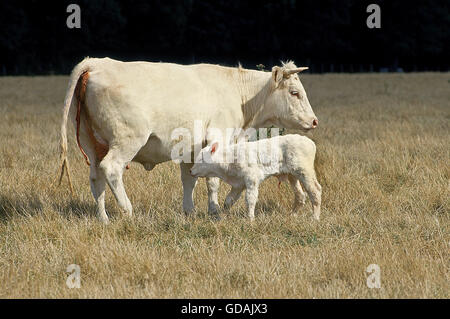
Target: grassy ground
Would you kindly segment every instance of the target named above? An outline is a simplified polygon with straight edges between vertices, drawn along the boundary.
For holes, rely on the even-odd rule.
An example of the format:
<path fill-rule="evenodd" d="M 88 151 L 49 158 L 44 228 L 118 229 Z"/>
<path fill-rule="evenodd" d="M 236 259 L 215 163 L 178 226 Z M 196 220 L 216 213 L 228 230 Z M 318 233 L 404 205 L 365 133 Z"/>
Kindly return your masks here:
<path fill-rule="evenodd" d="M 246 218 L 243 198 L 220 222 L 211 221 L 206 214 L 206 189 L 204 181 L 199 182 L 195 195 L 198 212 L 194 218 L 186 220 L 181 210 L 181 186 L 178 167 L 171 163 L 162 164 L 149 173 L 135 163 L 125 174 L 125 185 L 136 214 L 130 221 L 120 217 L 118 207 L 108 189 L 107 208 L 113 222 L 106 227 L 96 221 L 88 180 L 88 168 L 76 146 L 72 128 L 69 155 L 77 195 L 71 198 L 66 181 L 61 189 L 56 187 L 59 164 L 58 139 L 62 105 L 68 77 L 0 77 L 0 297 L 90 298 L 107 297 L 180 297 L 209 298 L 214 297 L 339 298 L 449 298 L 450 184 L 450 74 L 419 74 L 305 75 L 302 79 L 320 123 L 319 128 L 309 135 L 317 142 L 318 153 L 316 163 L 319 181 L 323 188 L 323 207 L 320 224 L 313 221 L 309 203 L 298 218 L 288 214 L 293 197 L 287 184 L 278 188 L 276 179 L 266 181 L 261 188 L 256 220 L 252 227 Z M 368 289 L 366 268 L 371 264 L 379 264 L 381 271 L 381 289 Z M 66 267 L 77 263 L 81 269 L 81 289 L 68 289 Z M 229 187 L 223 184 L 219 198 L 222 202 Z"/>

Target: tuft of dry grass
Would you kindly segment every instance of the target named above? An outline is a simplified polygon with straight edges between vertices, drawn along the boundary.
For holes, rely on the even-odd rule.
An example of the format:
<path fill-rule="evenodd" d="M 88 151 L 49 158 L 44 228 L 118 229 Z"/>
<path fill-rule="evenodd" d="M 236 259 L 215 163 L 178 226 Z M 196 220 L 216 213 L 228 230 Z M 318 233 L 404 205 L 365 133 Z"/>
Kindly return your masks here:
<path fill-rule="evenodd" d="M 255 223 L 251 226 L 245 216 L 245 205 L 243 199 L 219 221 L 210 220 L 206 212 L 206 186 L 200 181 L 195 194 L 197 215 L 186 219 L 181 210 L 182 189 L 177 166 L 171 163 L 161 164 L 149 173 L 135 163 L 125 174 L 125 185 L 136 215 L 131 219 L 122 218 L 111 194 L 108 189 L 107 209 L 113 221 L 107 227 L 96 221 L 88 180 L 88 169 L 76 147 L 73 130 L 69 131 L 71 137 L 69 155 L 77 196 L 71 197 L 66 183 L 60 188 L 56 187 L 59 164 L 58 139 L 62 104 L 68 79 L 64 76 L 40 77 L 0 77 L 0 236 L 0 298 L 45 298 L 223 298 L 449 298 L 449 246 L 450 106 L 449 73 L 423 73 L 419 74 L 349 74 L 303 75 L 302 79 L 320 123 L 319 128 L 309 135 L 317 144 L 316 166 L 323 189 L 323 207 L 321 223 L 313 222 L 309 201 L 298 218 L 289 213 L 293 197 L 287 184 L 279 187 L 274 179 L 262 184 Z M 81 289 L 68 289 L 66 267 L 77 263 L 81 269 Z M 367 288 L 367 266 L 377 263 L 381 270 L 381 289 Z M 229 187 L 223 185 L 219 196 L 222 202 Z"/>

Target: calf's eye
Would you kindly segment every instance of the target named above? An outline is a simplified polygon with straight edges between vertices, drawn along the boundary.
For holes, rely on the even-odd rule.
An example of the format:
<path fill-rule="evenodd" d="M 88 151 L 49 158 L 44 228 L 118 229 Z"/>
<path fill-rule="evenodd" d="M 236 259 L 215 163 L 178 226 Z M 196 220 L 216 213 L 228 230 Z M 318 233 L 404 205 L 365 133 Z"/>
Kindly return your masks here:
<path fill-rule="evenodd" d="M 290 94 L 294 96 L 298 96 L 297 97 L 299 96 L 299 92 L 297 91 L 290 91 Z"/>

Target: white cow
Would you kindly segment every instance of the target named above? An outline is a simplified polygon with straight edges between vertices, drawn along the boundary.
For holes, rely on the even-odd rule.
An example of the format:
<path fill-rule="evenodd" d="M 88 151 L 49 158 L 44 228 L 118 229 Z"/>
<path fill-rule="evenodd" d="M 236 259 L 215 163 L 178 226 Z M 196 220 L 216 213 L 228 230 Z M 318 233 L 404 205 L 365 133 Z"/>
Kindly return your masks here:
<path fill-rule="evenodd" d="M 314 168 L 314 162 L 316 150 L 315 142 L 304 136 L 291 134 L 284 136 L 279 136 L 252 142 L 246 142 L 219 147 L 219 143 L 215 142 L 201 150 L 195 163 L 191 169 L 191 175 L 195 177 L 218 177 L 233 186 L 225 201 L 225 207 L 231 207 L 245 188 L 249 218 L 253 221 L 255 206 L 257 201 L 259 185 L 268 177 L 275 176 L 282 180 L 288 178 L 295 195 L 294 214 L 305 201 L 305 196 L 300 185 L 301 181 L 312 203 L 314 218 L 319 221 L 321 201 L 321 186 L 317 180 Z M 226 161 L 226 152 L 233 154 L 236 159 L 230 162 Z M 263 161 L 261 159 L 271 159 Z"/>
<path fill-rule="evenodd" d="M 141 163 L 147 170 L 151 170 L 156 164 L 171 160 L 171 150 L 176 142 L 171 139 L 171 131 L 180 127 L 191 129 L 195 120 L 203 122 L 202 143 L 194 147 L 201 147 L 212 141 L 212 136 L 208 135 L 208 129 L 212 127 L 223 129 L 232 128 L 266 127 L 272 125 L 294 129 L 310 130 L 316 127 L 318 123 L 297 73 L 308 68 L 297 68 L 292 61 L 280 67 L 276 66 L 269 72 L 202 64 L 188 66 L 167 63 L 125 62 L 109 59 L 86 58 L 73 69 L 65 99 L 61 135 L 62 174 L 66 171 L 68 175 L 67 148 L 67 122 L 70 113 L 77 129 L 77 142 L 90 167 L 90 182 L 92 192 L 97 204 L 97 214 L 100 220 L 107 223 L 108 219 L 105 209 L 105 184 L 109 185 L 119 205 L 129 217 L 132 213 L 132 207 L 124 188 L 122 177 L 125 167 L 132 161 Z M 189 174 L 192 163 L 181 163 L 181 176 L 184 193 L 183 206 L 185 212 L 193 211 L 193 192 L 197 179 Z M 217 212 L 219 179 L 210 177 L 207 181 L 209 200 L 209 212 Z"/>

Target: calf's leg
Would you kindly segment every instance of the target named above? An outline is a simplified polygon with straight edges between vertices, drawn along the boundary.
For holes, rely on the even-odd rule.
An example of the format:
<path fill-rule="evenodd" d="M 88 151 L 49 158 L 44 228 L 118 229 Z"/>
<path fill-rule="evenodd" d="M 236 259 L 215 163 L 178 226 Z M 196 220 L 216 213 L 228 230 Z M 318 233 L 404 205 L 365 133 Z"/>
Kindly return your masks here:
<path fill-rule="evenodd" d="M 238 187 L 232 187 L 225 200 L 224 204 L 224 208 L 227 209 L 231 208 L 234 204 L 239 198 L 244 188 L 244 186 L 240 186 Z"/>
<path fill-rule="evenodd" d="M 220 185 L 220 179 L 216 177 L 208 177 L 206 179 L 208 194 L 208 212 L 212 215 L 217 215 L 219 211 L 218 198 L 218 193 Z"/>

